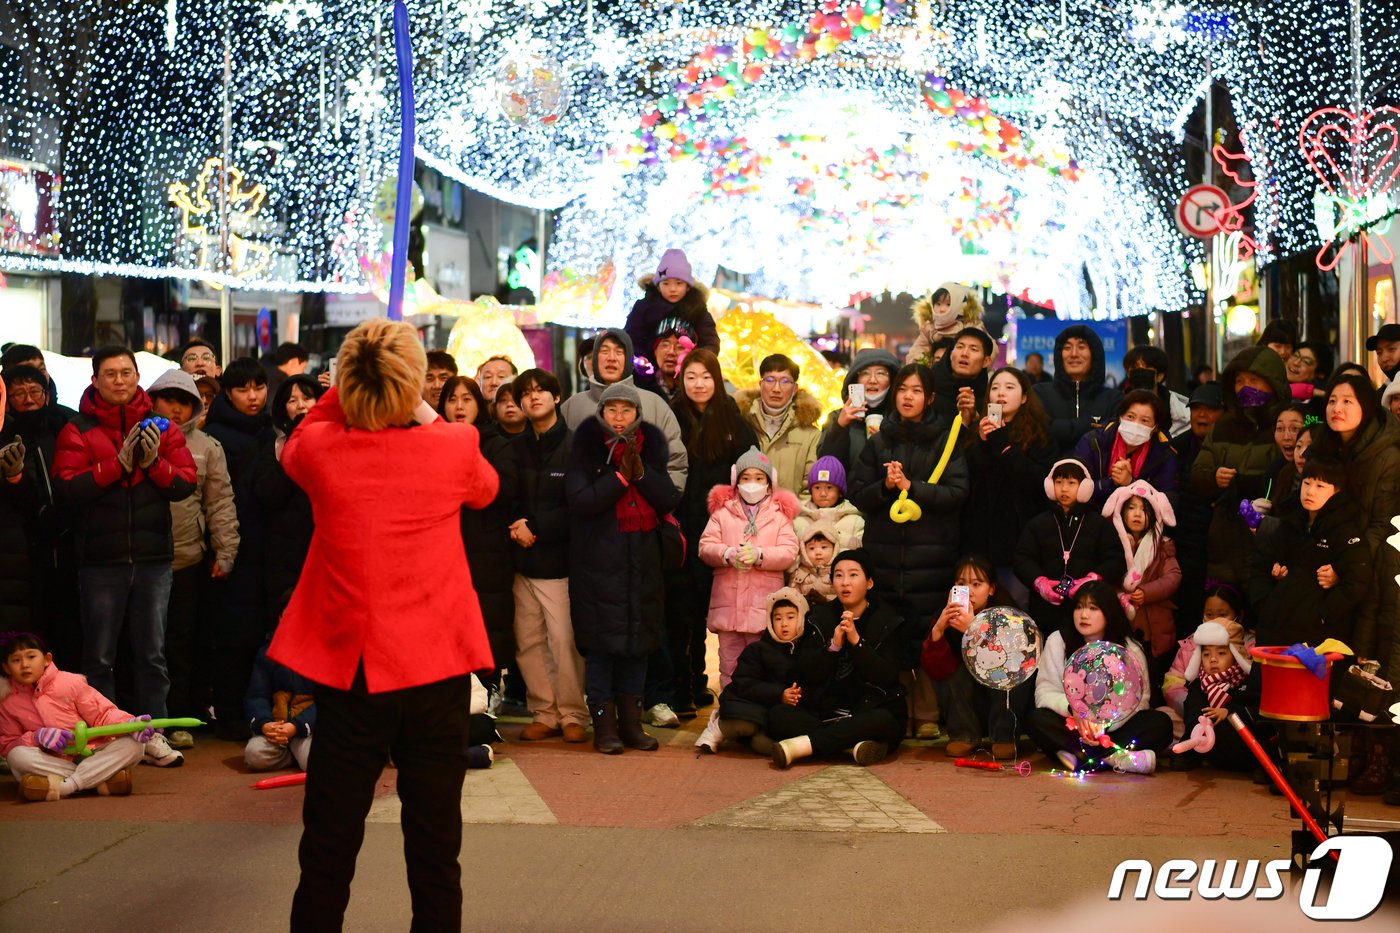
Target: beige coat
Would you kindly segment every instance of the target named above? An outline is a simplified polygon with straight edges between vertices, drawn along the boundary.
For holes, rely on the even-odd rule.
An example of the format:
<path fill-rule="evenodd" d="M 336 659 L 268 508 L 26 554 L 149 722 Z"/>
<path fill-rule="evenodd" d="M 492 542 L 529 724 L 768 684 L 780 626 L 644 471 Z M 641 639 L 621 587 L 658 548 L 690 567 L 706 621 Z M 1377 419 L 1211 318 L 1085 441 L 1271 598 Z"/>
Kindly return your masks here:
<path fill-rule="evenodd" d="M 231 570 L 236 560 L 240 539 L 232 487 L 223 447 L 219 442 L 195 427 L 195 419 L 181 427 L 197 469 L 196 488 L 194 494 L 178 502 L 171 503 L 172 535 L 174 550 L 173 569 L 177 571 L 199 563 L 205 555 L 205 533 L 207 529 L 215 556 L 226 573 Z"/>
<path fill-rule="evenodd" d="M 757 390 L 742 390 L 733 395 L 737 406 L 758 437 L 760 450 L 771 459 L 777 473 L 779 486 L 794 493 L 806 492 L 808 474 L 816 459 L 820 432 L 821 405 L 814 396 L 799 387 L 791 405 L 776 433 L 772 437 L 767 436 L 763 425 L 761 401 Z"/>

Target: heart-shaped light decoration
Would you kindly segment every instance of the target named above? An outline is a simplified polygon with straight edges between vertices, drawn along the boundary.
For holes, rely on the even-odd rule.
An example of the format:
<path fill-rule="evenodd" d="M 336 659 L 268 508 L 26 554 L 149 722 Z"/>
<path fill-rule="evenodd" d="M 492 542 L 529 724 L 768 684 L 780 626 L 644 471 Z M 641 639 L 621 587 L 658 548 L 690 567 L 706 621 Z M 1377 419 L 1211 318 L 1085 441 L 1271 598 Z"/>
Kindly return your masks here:
<path fill-rule="evenodd" d="M 1339 225 L 1340 230 L 1354 229 L 1366 223 L 1368 201 L 1380 197 L 1391 188 L 1400 172 L 1400 107 L 1385 106 L 1358 114 L 1337 106 L 1319 109 L 1305 119 L 1299 131 L 1299 145 L 1310 166 L 1329 196 L 1343 207 L 1347 214 Z M 1388 264 L 1394 261 L 1394 253 L 1385 239 L 1362 231 L 1369 249 L 1374 249 L 1380 262 Z M 1317 255 L 1317 266 L 1324 271 L 1334 270 L 1341 256 L 1332 243 L 1326 243 Z"/>

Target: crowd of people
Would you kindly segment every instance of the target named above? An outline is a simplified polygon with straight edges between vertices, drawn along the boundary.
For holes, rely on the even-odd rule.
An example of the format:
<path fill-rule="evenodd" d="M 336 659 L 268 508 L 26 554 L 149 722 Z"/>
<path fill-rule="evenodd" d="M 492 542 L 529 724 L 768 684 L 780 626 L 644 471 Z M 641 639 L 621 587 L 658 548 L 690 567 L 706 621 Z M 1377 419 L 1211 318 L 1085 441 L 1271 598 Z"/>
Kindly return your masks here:
<path fill-rule="evenodd" d="M 1171 361 L 1152 345 L 1129 350 L 1123 386 L 1108 384 L 1104 349 L 1093 328 L 1070 323 L 1057 337 L 1050 372 L 994 365 L 997 348 L 968 289 L 948 282 L 916 309 L 920 338 L 904 362 L 880 347 L 859 350 L 845 375 L 841 407 L 828 413 L 803 386 L 800 365 L 780 353 L 761 359 L 756 385 L 735 390 L 720 365 L 718 334 L 683 253 L 668 250 L 623 328 L 600 330 L 579 349 L 584 389 L 566 398 L 559 374 L 492 356 L 468 377 L 447 352 L 427 351 L 416 423 L 442 422 L 406 467 L 349 444 L 328 465 L 283 456 L 300 444 L 335 448 L 348 416 L 299 346 L 218 366 L 212 346 L 194 339 L 177 352 L 178 366 L 142 388 L 135 355 L 123 346 L 98 349 L 77 412 L 59 405 L 40 350 L 12 345 L 1 359 L 6 397 L 0 440 L 0 619 L 9 691 L 0 704 L 0 745 L 27 799 L 57 799 L 85 789 L 129 793 L 134 762 L 177 766 L 196 735 L 143 725 L 172 715 L 212 719 L 218 738 L 245 742 L 250 768 L 307 767 L 320 696 L 427 682 L 470 663 L 493 711 L 516 701 L 529 713 L 520 741 L 589 743 L 605 755 L 659 747 L 643 726 L 672 727 L 703 714 L 702 752 L 740 743 L 785 768 L 802 757 L 848 755 L 862 765 L 879 762 L 907 737 L 947 738 L 947 754 L 1015 758 L 1023 733 L 1065 767 L 1149 771 L 1194 722 L 1259 702 L 1248 646 L 1339 641 L 1382 678 L 1400 676 L 1400 552 L 1387 544 L 1400 502 L 1400 325 L 1388 325 L 1368 344 L 1390 383 L 1377 387 L 1362 365 L 1332 366 L 1328 347 L 1274 326 L 1188 396 L 1167 389 Z M 285 621 L 321 613 L 364 614 L 338 587 L 337 565 L 324 559 L 314 579 L 302 572 L 315 548 L 366 570 L 378 562 L 416 566 L 419 592 L 374 594 L 385 602 L 424 599 L 442 616 L 478 604 L 491 658 L 460 645 L 414 654 L 414 675 L 392 645 L 322 637 Z M 1045 638 L 1036 679 L 1003 693 L 971 677 L 959 645 L 975 614 L 992 605 L 1026 609 Z M 1147 676 L 1141 704 L 1109 732 L 1074 715 L 1060 676 L 1074 650 L 1098 640 L 1120 644 Z M 473 436 L 495 484 L 418 479 L 411 463 L 458 439 Z M 1400 749 L 1379 729 L 1354 768 L 1353 789 L 1400 805 Z M 388 469 L 421 523 L 382 529 L 395 546 L 367 551 L 364 507 Z M 134 724 L 89 757 L 65 755 L 74 721 Z M 1171 767 L 1252 767 L 1248 754 L 1224 740 L 1211 753 L 1173 755 Z M 455 548 L 466 555 L 470 586 L 434 570 Z M 718 670 L 706 668 L 707 635 L 718 636 Z M 453 534 L 440 534 L 443 508 L 455 514 Z M 375 764 L 341 755 L 348 770 Z"/>

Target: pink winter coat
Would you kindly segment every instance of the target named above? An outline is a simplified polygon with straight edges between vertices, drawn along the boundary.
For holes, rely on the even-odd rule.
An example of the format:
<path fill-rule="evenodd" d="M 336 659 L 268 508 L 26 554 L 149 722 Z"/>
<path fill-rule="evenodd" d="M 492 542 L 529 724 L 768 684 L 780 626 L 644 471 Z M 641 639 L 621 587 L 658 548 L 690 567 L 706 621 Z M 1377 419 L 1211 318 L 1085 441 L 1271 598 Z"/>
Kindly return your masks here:
<path fill-rule="evenodd" d="M 59 670 L 56 665 L 50 664 L 34 686 L 24 686 L 9 682 L 9 692 L 0 703 L 0 755 L 8 755 L 14 748 L 22 746 L 35 747 L 34 732 L 44 726 L 71 730 L 80 719 L 89 726 L 113 725 L 127 722 L 134 718 L 131 714 L 120 710 L 81 676 Z M 88 739 L 88 745 L 96 747 L 112 740 L 108 737 Z"/>
<path fill-rule="evenodd" d="M 785 573 L 797 559 L 798 545 L 793 520 L 800 511 L 800 502 L 793 493 L 780 488 L 760 505 L 755 521 L 756 535 L 746 537 L 744 533 L 747 522 L 742 503 L 733 485 L 717 485 L 710 491 L 707 502 L 711 517 L 699 541 L 698 553 L 701 560 L 715 568 L 707 626 L 713 632 L 763 633 L 768 625 L 766 599 L 769 594 L 785 585 Z M 725 550 L 748 543 L 762 550 L 762 559 L 750 570 L 742 571 L 725 564 Z"/>

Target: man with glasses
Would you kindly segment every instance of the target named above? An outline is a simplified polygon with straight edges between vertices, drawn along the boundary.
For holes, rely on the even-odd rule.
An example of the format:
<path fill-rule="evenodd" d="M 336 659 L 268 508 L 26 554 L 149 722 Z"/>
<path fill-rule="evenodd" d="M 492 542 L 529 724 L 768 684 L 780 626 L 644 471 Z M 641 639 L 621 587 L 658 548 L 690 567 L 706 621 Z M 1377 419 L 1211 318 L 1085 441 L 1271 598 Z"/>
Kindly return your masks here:
<path fill-rule="evenodd" d="M 760 361 L 760 383 L 757 391 L 750 390 L 737 392 L 734 399 L 743 416 L 754 429 L 762 452 L 769 457 L 777 471 L 779 487 L 798 493 L 805 490 L 809 471 L 816 459 L 820 431 L 817 425 L 821 412 L 820 403 L 809 393 L 798 386 L 800 370 L 797 364 L 785 355 L 773 354 Z"/>
<path fill-rule="evenodd" d="M 588 419 L 595 417 L 602 394 L 608 386 L 618 382 L 634 385 L 633 348 L 630 338 L 624 330 L 614 328 L 598 333 L 592 348 L 589 389 L 569 397 L 559 409 L 571 432 Z M 661 429 L 668 442 L 668 472 L 677 490 L 684 490 L 688 466 L 688 457 L 675 416 L 664 399 L 654 392 L 642 392 L 641 419 Z"/>
<path fill-rule="evenodd" d="M 134 354 L 126 347 L 101 348 L 93 355 L 91 385 L 83 394 L 78 417 L 61 431 L 54 456 L 53 477 L 56 492 L 76 509 L 78 583 L 83 635 L 83 671 L 90 684 L 111 700 L 116 701 L 115 662 L 124 618 L 130 639 L 136 712 L 164 718 L 169 684 L 164 654 L 164 636 L 172 570 L 173 548 L 169 503 L 187 498 L 195 489 L 196 467 L 178 426 L 147 422 L 153 405 L 141 386 Z M 184 760 L 159 734 L 146 744 L 146 759 L 161 766 L 180 765 Z"/>
<path fill-rule="evenodd" d="M 221 374 L 222 370 L 218 363 L 213 345 L 202 338 L 192 338 L 180 349 L 179 360 L 182 369 L 196 378 L 207 376 L 217 379 Z"/>
<path fill-rule="evenodd" d="M 76 413 L 71 409 L 57 403 L 57 387 L 47 369 L 42 351 L 33 345 L 12 344 L 0 356 L 0 371 L 8 372 L 17 367 L 26 366 L 34 368 L 40 373 L 47 396 L 46 405 L 59 411 L 65 420 L 71 420 Z"/>

